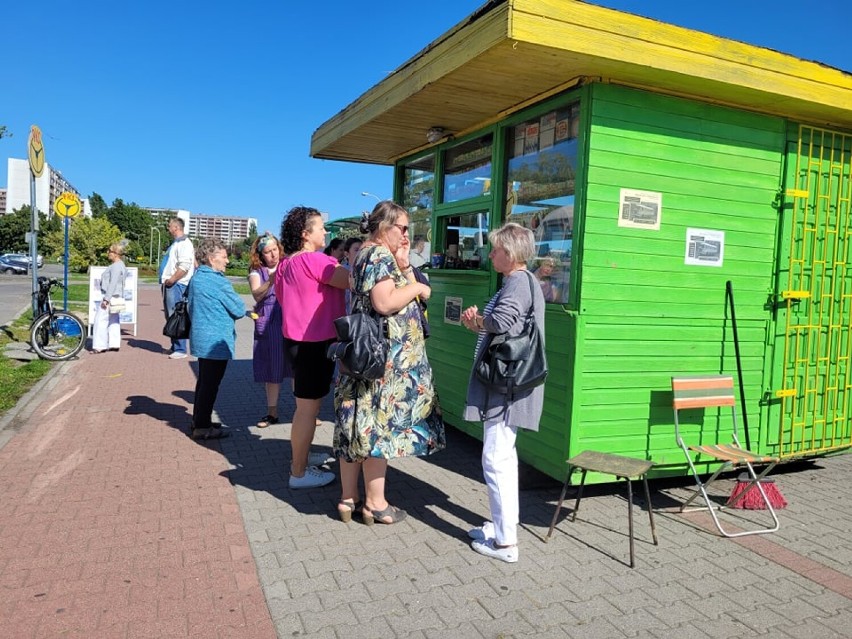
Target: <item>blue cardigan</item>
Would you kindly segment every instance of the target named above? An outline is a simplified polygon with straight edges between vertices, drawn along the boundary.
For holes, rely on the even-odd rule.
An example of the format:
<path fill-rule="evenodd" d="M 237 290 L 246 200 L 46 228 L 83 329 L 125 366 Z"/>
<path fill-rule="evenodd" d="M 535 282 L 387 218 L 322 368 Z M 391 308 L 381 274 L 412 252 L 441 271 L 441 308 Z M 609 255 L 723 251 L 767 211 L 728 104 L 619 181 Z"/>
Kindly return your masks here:
<path fill-rule="evenodd" d="M 246 310 L 245 305 L 226 276 L 207 265 L 203 265 L 198 268 L 190 281 L 188 293 L 188 307 L 191 320 L 190 337 L 190 353 L 199 358 L 222 360 L 234 359 L 235 355 L 235 345 L 236 335 L 235 320 L 245 316 Z"/>

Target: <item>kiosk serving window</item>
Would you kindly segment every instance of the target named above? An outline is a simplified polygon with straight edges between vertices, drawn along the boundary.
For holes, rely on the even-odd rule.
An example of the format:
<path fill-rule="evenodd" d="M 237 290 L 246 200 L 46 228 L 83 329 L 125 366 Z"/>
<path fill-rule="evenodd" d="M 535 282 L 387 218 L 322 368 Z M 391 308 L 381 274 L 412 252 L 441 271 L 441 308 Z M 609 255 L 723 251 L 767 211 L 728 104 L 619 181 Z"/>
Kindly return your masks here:
<path fill-rule="evenodd" d="M 419 267 L 431 261 L 431 219 L 433 210 L 435 179 L 435 155 L 431 154 L 407 163 L 403 166 L 402 179 L 402 203 L 409 214 L 409 236 L 411 240 L 411 263 L 415 266 Z"/>
<path fill-rule="evenodd" d="M 489 220 L 487 211 L 454 215 L 446 215 L 439 218 L 439 225 L 443 242 L 442 251 L 433 256 L 432 267 L 436 268 L 476 270 L 488 269 L 488 238 Z"/>
<path fill-rule="evenodd" d="M 457 145 L 447 150 L 444 155 L 444 162 L 443 203 L 455 202 L 476 197 L 491 195 L 493 137 L 493 133 L 485 135 Z"/>
<path fill-rule="evenodd" d="M 506 221 L 520 224 L 534 231 L 537 253 L 529 267 L 539 280 L 547 302 L 564 303 L 568 301 L 574 219 L 575 173 L 577 163 L 577 135 L 579 127 L 579 103 L 553 109 L 509 128 L 507 141 L 506 204 Z"/>

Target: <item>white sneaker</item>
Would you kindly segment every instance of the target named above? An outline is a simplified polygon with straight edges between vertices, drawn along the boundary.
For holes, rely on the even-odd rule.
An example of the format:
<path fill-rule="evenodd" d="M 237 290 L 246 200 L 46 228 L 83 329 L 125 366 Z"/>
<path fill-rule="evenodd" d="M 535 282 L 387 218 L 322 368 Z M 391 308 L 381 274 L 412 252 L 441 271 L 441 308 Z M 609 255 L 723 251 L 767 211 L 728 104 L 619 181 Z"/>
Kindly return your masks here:
<path fill-rule="evenodd" d="M 484 541 L 488 539 L 492 539 L 496 537 L 494 525 L 492 521 L 487 521 L 480 527 L 474 528 L 468 531 L 468 536 L 472 539 L 479 541 Z"/>
<path fill-rule="evenodd" d="M 322 487 L 327 485 L 335 480 L 335 475 L 330 472 L 323 471 L 313 466 L 308 466 L 303 477 L 296 477 L 291 474 L 289 478 L 289 489 L 298 489 Z"/>
<path fill-rule="evenodd" d="M 169 359 L 175 360 L 178 359 L 183 359 L 187 357 L 187 354 L 184 352 L 176 352 L 178 351 L 174 352 L 169 355 Z"/>
<path fill-rule="evenodd" d="M 321 452 L 310 452 L 308 456 L 308 462 L 307 462 L 309 466 L 321 466 L 328 463 L 332 462 L 336 459 L 325 453 Z"/>
<path fill-rule="evenodd" d="M 483 541 L 474 540 L 471 544 L 473 550 L 480 554 L 509 563 L 514 563 L 518 561 L 519 554 L 517 545 L 501 548 L 496 547 L 494 538 Z"/>

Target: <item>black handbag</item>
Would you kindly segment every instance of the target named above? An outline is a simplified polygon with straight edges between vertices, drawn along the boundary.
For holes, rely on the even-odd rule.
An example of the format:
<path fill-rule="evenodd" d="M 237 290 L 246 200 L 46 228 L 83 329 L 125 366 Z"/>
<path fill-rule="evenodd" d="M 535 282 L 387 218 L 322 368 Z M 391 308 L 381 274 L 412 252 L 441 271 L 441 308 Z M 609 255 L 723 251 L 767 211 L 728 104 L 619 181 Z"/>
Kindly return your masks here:
<path fill-rule="evenodd" d="M 544 383 L 548 373 L 544 339 L 535 320 L 535 292 L 533 288 L 533 275 L 527 272 L 530 278 L 531 297 L 532 301 L 520 334 L 516 336 L 505 334 L 495 335 L 486 348 L 475 369 L 475 377 L 486 386 L 487 392 L 505 395 L 507 401 L 512 400 L 516 394 L 532 389 Z"/>
<path fill-rule="evenodd" d="M 366 313 L 357 313 L 337 318 L 334 323 L 338 341 L 331 343 L 327 350 L 327 357 L 338 364 L 341 373 L 359 380 L 375 380 L 384 377 L 390 347 L 386 334 L 386 321 L 384 317 L 375 317 Z"/>
<path fill-rule="evenodd" d="M 173 339 L 187 339 L 189 336 L 191 323 L 188 308 L 187 295 L 185 293 L 182 299 L 175 303 L 173 311 L 166 321 L 163 331 L 164 335 Z"/>

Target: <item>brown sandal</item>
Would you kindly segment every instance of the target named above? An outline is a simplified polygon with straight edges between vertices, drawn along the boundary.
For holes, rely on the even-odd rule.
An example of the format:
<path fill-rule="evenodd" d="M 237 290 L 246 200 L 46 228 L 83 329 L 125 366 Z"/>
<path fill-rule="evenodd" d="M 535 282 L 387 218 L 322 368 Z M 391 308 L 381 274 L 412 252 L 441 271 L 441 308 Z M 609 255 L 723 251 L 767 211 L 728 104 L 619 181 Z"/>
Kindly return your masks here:
<path fill-rule="evenodd" d="M 338 514 L 342 522 L 349 523 L 354 515 L 359 516 L 363 515 L 363 502 L 359 500 L 360 501 L 355 502 L 351 500 L 340 500 L 337 506 Z"/>

